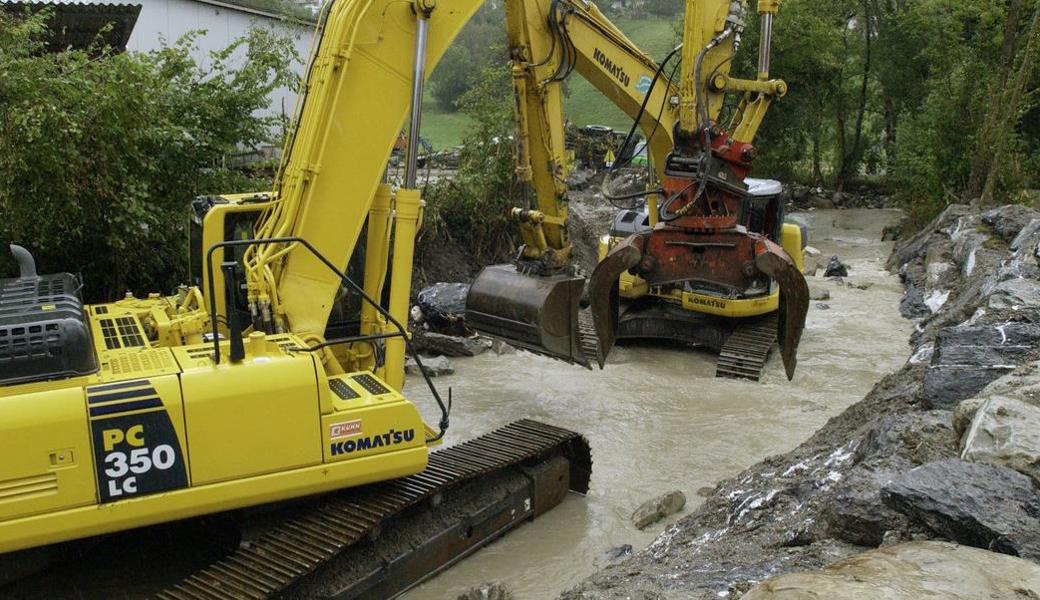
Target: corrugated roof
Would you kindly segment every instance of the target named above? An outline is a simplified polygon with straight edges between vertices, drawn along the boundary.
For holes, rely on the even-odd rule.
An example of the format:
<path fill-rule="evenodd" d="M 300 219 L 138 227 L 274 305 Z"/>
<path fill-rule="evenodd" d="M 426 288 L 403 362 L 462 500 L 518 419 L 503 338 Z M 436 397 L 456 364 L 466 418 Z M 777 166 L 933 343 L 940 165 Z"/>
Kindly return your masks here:
<path fill-rule="evenodd" d="M 48 51 L 55 52 L 70 48 L 83 50 L 92 47 L 100 34 L 107 45 L 119 52 L 124 52 L 141 10 L 141 4 L 18 2 L 0 1 L 0 10 L 10 14 L 23 14 L 27 10 L 33 14 L 46 9 L 51 11 L 52 15 L 48 23 L 50 34 L 47 44 Z"/>

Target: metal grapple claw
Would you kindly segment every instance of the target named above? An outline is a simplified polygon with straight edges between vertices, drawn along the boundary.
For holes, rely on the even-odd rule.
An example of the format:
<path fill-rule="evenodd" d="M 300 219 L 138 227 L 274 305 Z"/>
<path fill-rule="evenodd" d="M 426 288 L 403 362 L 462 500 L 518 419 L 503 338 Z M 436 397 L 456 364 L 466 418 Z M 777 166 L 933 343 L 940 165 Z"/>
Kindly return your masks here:
<path fill-rule="evenodd" d="M 622 274 L 638 265 L 643 256 L 643 235 L 637 234 L 627 238 L 612 248 L 594 270 L 589 282 L 587 291 L 597 342 L 596 359 L 602 369 L 610 351 L 615 343 L 618 329 L 620 300 L 619 279 Z"/>
<path fill-rule="evenodd" d="M 756 242 L 756 254 L 755 263 L 759 270 L 771 277 L 780 286 L 780 298 L 778 328 L 778 339 L 785 371 L 789 380 L 793 378 L 797 362 L 797 350 L 804 327 L 809 305 L 809 293 L 808 286 L 803 275 L 783 248 L 770 240 L 763 238 Z"/>

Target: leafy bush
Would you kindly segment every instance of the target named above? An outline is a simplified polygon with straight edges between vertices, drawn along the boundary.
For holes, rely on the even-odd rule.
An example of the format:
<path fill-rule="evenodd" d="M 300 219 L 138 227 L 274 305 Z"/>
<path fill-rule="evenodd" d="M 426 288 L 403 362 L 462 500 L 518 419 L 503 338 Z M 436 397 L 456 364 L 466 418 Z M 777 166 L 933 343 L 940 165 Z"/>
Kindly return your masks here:
<path fill-rule="evenodd" d="M 458 246 L 476 266 L 509 258 L 517 247 L 514 238 L 515 225 L 510 216 L 511 209 L 522 202 L 522 187 L 515 178 L 513 123 L 510 83 L 506 69 L 486 69 L 475 87 L 463 95 L 459 103 L 461 110 L 472 118 L 473 124 L 467 132 L 460 155 L 459 168 L 453 177 L 439 180 L 428 187 L 424 194 L 427 204 L 424 227 L 418 248 L 420 260 L 439 249 L 439 245 L 446 241 Z"/>
<path fill-rule="evenodd" d="M 204 69 L 191 57 L 194 35 L 156 51 L 142 54 L 71 51 L 49 54 L 41 51 L 46 13 L 22 19 L 0 16 L 0 183 L 0 239 L 22 244 L 34 252 L 42 272 L 82 272 L 90 300 L 111 299 L 130 289 L 137 292 L 167 290 L 186 279 L 187 210 L 192 198 L 202 194 L 239 191 L 270 185 L 223 168 L 223 157 L 241 146 L 252 146 L 272 138 L 274 121 L 253 114 L 268 105 L 268 93 L 295 80 L 289 67 L 294 51 L 290 41 L 260 28 L 225 49 L 211 54 Z M 14 270 L 8 261 L 5 275 Z"/>

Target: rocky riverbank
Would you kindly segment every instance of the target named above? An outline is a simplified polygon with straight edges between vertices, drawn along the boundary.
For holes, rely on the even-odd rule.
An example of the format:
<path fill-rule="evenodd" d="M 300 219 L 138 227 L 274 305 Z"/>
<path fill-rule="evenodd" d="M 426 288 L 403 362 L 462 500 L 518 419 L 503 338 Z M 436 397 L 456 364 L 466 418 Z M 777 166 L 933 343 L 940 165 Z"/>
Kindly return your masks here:
<path fill-rule="evenodd" d="M 632 598 L 794 598 L 803 590 L 829 589 L 830 597 L 874 597 L 893 586 L 906 590 L 945 577 L 975 584 L 951 590 L 949 597 L 1009 597 L 1040 597 L 1040 537 L 1040 434 L 1040 251 L 1040 212 L 1017 205 L 985 211 L 953 205 L 925 229 L 898 246 L 889 265 L 907 284 L 901 312 L 916 321 L 906 365 L 883 378 L 863 400 L 833 419 L 795 450 L 769 459 L 714 487 L 701 507 L 662 533 L 650 546 L 624 561 L 606 568 L 562 596 L 567 599 Z"/>

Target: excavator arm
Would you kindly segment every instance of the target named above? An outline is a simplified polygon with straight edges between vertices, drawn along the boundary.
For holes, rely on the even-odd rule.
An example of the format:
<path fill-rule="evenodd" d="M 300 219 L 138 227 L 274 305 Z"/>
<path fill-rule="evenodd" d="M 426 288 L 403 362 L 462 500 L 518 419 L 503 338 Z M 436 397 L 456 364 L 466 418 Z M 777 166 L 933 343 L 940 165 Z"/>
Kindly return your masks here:
<path fill-rule="evenodd" d="M 514 264 L 489 267 L 477 278 L 468 297 L 467 316 L 476 329 L 537 352 L 586 366 L 594 362 L 603 365 L 617 334 L 619 302 L 618 277 L 626 271 L 642 276 L 652 286 L 694 282 L 733 294 L 756 285 L 762 275 L 779 284 L 781 292 L 779 337 L 788 377 L 793 375 L 796 351 L 807 310 L 807 288 L 792 259 L 774 242 L 748 228 L 750 222 L 745 181 L 756 152 L 752 142 L 772 101 L 786 94 L 786 83 L 769 77 L 773 17 L 779 9 L 779 0 L 759 0 L 762 33 L 757 76 L 752 81 L 731 76 L 732 57 L 739 47 L 748 11 L 748 0 L 686 0 L 682 53 L 682 74 L 678 88 L 661 79 L 663 68 L 647 58 L 593 6 L 577 0 L 513 4 L 509 22 L 512 63 L 517 105 L 519 179 L 532 183 L 539 210 L 515 209 L 524 243 Z M 616 247 L 596 269 L 588 284 L 568 270 L 571 247 L 566 237 L 566 198 L 559 83 L 575 69 L 641 126 L 648 139 L 651 159 L 663 188 L 647 196 L 654 232 L 637 234 Z M 724 127 L 719 124 L 728 94 L 740 95 L 732 121 Z M 591 303 L 589 314 L 579 311 L 582 293 Z M 548 28 L 530 25 L 548 22 Z M 660 212 L 655 200 L 663 198 Z"/>

